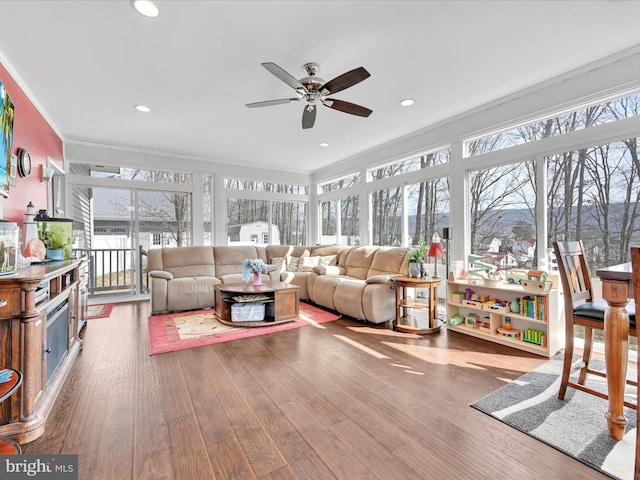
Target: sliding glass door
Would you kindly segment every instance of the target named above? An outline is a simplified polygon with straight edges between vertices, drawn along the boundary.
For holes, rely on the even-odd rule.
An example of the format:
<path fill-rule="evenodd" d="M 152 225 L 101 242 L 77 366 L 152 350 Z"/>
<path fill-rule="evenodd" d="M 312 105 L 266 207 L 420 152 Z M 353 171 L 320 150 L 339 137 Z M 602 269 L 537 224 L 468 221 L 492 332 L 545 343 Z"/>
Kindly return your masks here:
<path fill-rule="evenodd" d="M 74 187 L 74 217 L 75 247 L 86 251 L 90 258 L 90 291 L 91 295 L 110 294 L 148 294 L 146 273 L 146 252 L 151 248 L 192 245 L 192 194 L 183 192 L 94 187 Z M 87 221 L 91 222 L 90 226 L 85 225 Z"/>

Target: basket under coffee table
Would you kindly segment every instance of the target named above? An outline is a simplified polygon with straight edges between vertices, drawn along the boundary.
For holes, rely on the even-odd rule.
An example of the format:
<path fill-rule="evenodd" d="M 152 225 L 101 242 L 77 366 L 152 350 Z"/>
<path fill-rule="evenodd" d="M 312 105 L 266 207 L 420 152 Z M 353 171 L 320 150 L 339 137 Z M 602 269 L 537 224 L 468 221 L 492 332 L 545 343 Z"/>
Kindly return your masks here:
<path fill-rule="evenodd" d="M 259 327 L 289 322 L 299 319 L 299 286 L 277 281 L 269 281 L 260 286 L 255 286 L 250 283 L 224 284 L 215 285 L 215 310 L 217 318 L 222 324 L 241 327 Z M 247 300 L 251 303 L 265 303 L 265 317 L 263 321 L 232 321 L 231 306 L 237 303 L 244 303 L 239 297 L 246 297 L 258 294 L 265 297 L 261 299 Z"/>

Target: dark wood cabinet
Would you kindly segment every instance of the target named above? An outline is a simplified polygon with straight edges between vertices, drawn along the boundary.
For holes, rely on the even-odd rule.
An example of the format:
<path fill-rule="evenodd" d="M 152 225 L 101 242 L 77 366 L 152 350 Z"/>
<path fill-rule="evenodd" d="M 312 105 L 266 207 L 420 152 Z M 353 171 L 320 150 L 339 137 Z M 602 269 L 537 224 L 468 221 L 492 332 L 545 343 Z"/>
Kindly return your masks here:
<path fill-rule="evenodd" d="M 83 270 L 86 266 L 86 259 L 76 259 L 31 266 L 21 269 L 11 276 L 0 277 L 0 298 L 7 301 L 6 305 L 0 308 L 0 363 L 23 373 L 22 386 L 8 399 L 0 405 L 0 437 L 10 438 L 20 443 L 26 443 L 39 437 L 44 431 L 46 419 L 63 385 L 69 371 L 81 347 L 81 341 L 78 335 L 82 324 L 79 320 L 80 315 L 84 320 L 86 309 L 86 300 L 82 300 Z"/>

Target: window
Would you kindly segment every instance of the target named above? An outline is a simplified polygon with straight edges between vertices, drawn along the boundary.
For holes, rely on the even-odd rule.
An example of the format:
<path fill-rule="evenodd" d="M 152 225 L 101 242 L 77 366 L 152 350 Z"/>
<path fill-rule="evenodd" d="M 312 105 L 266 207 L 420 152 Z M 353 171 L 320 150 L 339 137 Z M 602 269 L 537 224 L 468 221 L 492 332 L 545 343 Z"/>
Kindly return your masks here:
<path fill-rule="evenodd" d="M 227 214 L 228 220 L 227 229 L 228 245 L 241 244 L 257 244 L 263 233 L 268 233 L 269 225 L 269 201 L 232 198 L 227 198 Z"/>
<path fill-rule="evenodd" d="M 346 188 L 353 187 L 358 185 L 360 180 L 360 175 L 361 174 L 357 173 L 352 175 L 328 182 L 319 184 L 319 189 L 317 190 L 321 193 L 325 193 L 333 191 L 341 190 Z"/>
<path fill-rule="evenodd" d="M 334 200 L 330 201 L 321 202 L 321 237 L 320 244 L 333 244 L 337 243 L 337 201 Z"/>
<path fill-rule="evenodd" d="M 163 236 L 165 246 L 183 246 L 190 245 L 192 228 L 191 223 L 191 194 L 172 192 L 141 191 L 138 195 L 138 212 L 140 232 L 150 231 L 154 232 L 160 232 Z M 119 210 L 119 215 L 125 218 L 130 214 L 130 207 L 126 202 L 117 204 L 115 192 L 111 192 L 112 198 L 106 211 L 112 214 Z M 99 203 L 96 198 L 95 203 Z"/>
<path fill-rule="evenodd" d="M 582 240 L 585 245 L 588 263 L 594 274 L 597 268 L 629 261 L 629 245 L 640 243 L 640 194 L 638 137 L 629 140 L 576 150 L 550 156 L 547 160 L 548 206 L 548 243 L 558 240 Z"/>
<path fill-rule="evenodd" d="M 538 264 L 536 252 L 536 187 L 535 162 L 531 161 L 512 165 L 508 165 L 472 172 L 470 176 L 470 220 L 471 254 L 475 261 L 469 260 L 471 273 L 478 273 L 493 267 L 500 269 L 515 267 L 532 267 Z"/>
<path fill-rule="evenodd" d="M 306 221 L 308 200 L 306 196 L 307 186 L 279 184 L 265 182 L 225 178 L 225 187 L 228 191 L 227 196 L 227 230 L 228 244 L 239 244 L 255 241 L 250 239 L 250 235 L 257 235 L 255 242 L 261 241 L 266 244 L 278 245 L 282 244 L 305 245 L 307 240 Z M 255 200 L 255 191 L 262 192 L 259 196 L 262 200 Z M 282 201 L 282 197 L 295 199 L 291 201 Z"/>
<path fill-rule="evenodd" d="M 213 245 L 213 188 L 213 175 L 203 175 L 202 180 L 202 194 L 203 226 L 202 224 L 203 232 L 203 245 Z"/>
<path fill-rule="evenodd" d="M 417 171 L 431 166 L 443 164 L 449 162 L 450 158 L 450 151 L 448 148 L 434 152 L 422 154 L 411 158 L 393 162 L 384 166 L 368 170 L 367 175 L 367 179 L 369 182 L 391 177 L 408 172 Z"/>
<path fill-rule="evenodd" d="M 152 245 L 155 246 L 162 246 L 162 234 L 160 233 L 152 233 Z"/>
<path fill-rule="evenodd" d="M 271 238 L 271 244 L 296 245 L 306 245 L 307 231 L 306 233 L 307 207 L 307 202 L 290 202 L 272 201 L 272 212 L 273 234 L 277 233 L 278 238 Z"/>
<path fill-rule="evenodd" d="M 370 197 L 371 209 L 372 241 L 372 245 L 387 246 L 398 246 L 402 245 L 402 187 L 393 187 L 387 189 L 379 190 L 372 192 Z"/>
<path fill-rule="evenodd" d="M 429 244 L 436 232 L 442 238 L 442 228 L 449 226 L 449 194 L 448 177 L 414 184 L 407 185 L 407 205 L 409 245 L 417 245 L 423 241 Z"/>
<path fill-rule="evenodd" d="M 469 141 L 467 145 L 470 156 L 485 153 L 558 135 L 638 115 L 640 100 L 640 93 L 634 93 L 627 96 L 585 107 L 581 109 L 499 132 Z"/>
<path fill-rule="evenodd" d="M 321 244 L 359 245 L 359 197 L 355 195 L 340 198 L 336 200 L 321 202 Z"/>
<path fill-rule="evenodd" d="M 359 197 L 355 195 L 339 198 L 341 217 L 340 241 L 337 243 L 344 245 L 360 245 L 360 239 L 359 235 L 360 221 Z"/>
<path fill-rule="evenodd" d="M 192 185 L 193 181 L 193 175 L 189 173 L 152 170 L 122 167 L 117 166 L 85 164 L 79 166 L 83 167 L 92 177 L 105 178 L 117 178 L 123 180 L 141 181 L 145 182 L 164 183 L 176 183 L 186 185 Z"/>
<path fill-rule="evenodd" d="M 277 183 L 243 179 L 235 178 L 225 178 L 225 189 L 232 190 L 242 190 L 263 192 L 286 193 L 302 195 L 306 195 L 308 187 L 305 185 L 297 185 L 281 184 Z"/>

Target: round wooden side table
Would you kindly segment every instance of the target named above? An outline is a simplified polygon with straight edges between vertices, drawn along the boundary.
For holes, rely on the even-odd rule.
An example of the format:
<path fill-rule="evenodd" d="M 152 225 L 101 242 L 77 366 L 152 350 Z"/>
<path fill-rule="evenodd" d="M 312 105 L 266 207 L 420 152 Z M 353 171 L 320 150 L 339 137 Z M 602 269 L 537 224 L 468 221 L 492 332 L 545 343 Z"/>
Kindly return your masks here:
<path fill-rule="evenodd" d="M 442 278 L 428 278 L 424 279 L 404 276 L 397 276 L 392 279 L 395 285 L 396 293 L 396 317 L 394 326 L 395 330 L 406 333 L 423 334 L 431 334 L 440 332 L 443 324 L 437 317 L 437 289 L 441 282 Z M 427 299 L 415 298 L 407 296 L 407 289 L 427 289 L 429 293 Z M 427 312 L 428 325 L 419 325 L 417 312 Z"/>

